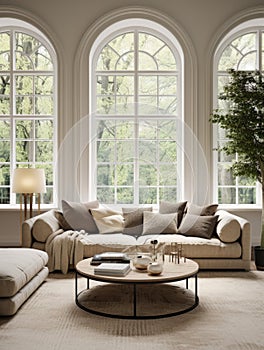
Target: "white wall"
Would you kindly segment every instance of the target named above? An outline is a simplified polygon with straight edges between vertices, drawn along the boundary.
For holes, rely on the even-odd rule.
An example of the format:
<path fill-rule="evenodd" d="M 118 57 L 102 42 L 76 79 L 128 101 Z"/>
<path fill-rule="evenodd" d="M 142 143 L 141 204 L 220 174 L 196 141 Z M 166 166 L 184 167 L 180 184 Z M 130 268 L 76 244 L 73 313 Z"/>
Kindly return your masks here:
<path fill-rule="evenodd" d="M 264 7 L 263 0 L 173 0 L 142 0 L 138 1 L 130 0 L 30 0 L 0 0 L 0 12 L 10 13 L 19 10 L 21 14 L 21 18 L 25 19 L 30 13 L 33 17 L 33 23 L 42 29 L 55 45 L 59 58 L 59 141 L 62 141 L 67 131 L 82 117 L 81 113 L 77 113 L 79 100 L 76 94 L 76 70 L 74 70 L 76 57 L 82 38 L 97 20 L 111 11 L 129 6 L 133 7 L 138 6 L 155 10 L 169 17 L 185 34 L 192 46 L 198 71 L 194 73 L 197 83 L 194 99 L 193 125 L 200 143 L 206 156 L 209 170 L 211 169 L 211 127 L 208 122 L 212 99 L 211 92 L 211 79 L 210 54 L 220 30 L 224 31 L 232 26 L 232 21 L 240 14 L 257 8 L 262 5 L 262 11 Z M 0 210 L 0 245 L 19 245 L 19 214 L 17 210 Z M 260 211 L 247 211 L 243 210 L 240 215 L 249 219 L 252 225 L 252 244 L 259 244 L 258 233 L 260 229 Z M 59 180 L 69 186 L 67 182 L 67 176 L 64 172 Z M 207 201 L 212 200 L 212 194 L 209 190 Z M 189 90 L 185 92 L 188 99 L 188 94 Z M 189 85 L 187 89 L 193 89 Z"/>

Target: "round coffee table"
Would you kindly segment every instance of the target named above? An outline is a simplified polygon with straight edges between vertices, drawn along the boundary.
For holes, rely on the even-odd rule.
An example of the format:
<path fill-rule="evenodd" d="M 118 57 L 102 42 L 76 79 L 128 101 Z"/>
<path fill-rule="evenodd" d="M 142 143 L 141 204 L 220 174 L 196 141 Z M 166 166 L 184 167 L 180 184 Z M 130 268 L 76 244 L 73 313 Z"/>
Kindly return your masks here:
<path fill-rule="evenodd" d="M 131 265 L 132 270 L 124 277 L 98 275 L 94 274 L 94 266 L 90 265 L 91 258 L 85 259 L 79 262 L 76 267 L 75 282 L 75 302 L 80 308 L 91 313 L 98 315 L 117 318 L 136 319 L 140 319 L 161 318 L 179 315 L 192 310 L 199 304 L 198 289 L 198 277 L 199 265 L 192 260 L 188 259 L 179 263 L 169 262 L 165 261 L 162 274 L 158 275 L 150 275 L 146 272 L 138 271 Z M 192 276 L 194 279 L 194 291 L 191 296 L 192 302 L 178 311 L 167 312 L 163 314 L 139 315 L 137 308 L 137 286 L 142 285 L 162 284 L 186 280 L 186 288 L 184 288 L 184 293 L 189 288 L 188 281 Z M 126 285 L 128 284 L 133 286 L 133 296 L 132 301 L 133 305 L 133 309 L 132 313 L 127 315 L 110 313 L 96 310 L 95 309 L 84 305 L 81 298 L 84 293 L 89 297 L 89 293 L 96 287 L 90 289 L 89 280 L 96 280 L 94 281 L 106 282 L 112 284 Z M 78 276 L 85 277 L 87 280 L 87 288 L 79 292 L 78 291 Z M 107 299 L 111 297 L 108 294 Z"/>

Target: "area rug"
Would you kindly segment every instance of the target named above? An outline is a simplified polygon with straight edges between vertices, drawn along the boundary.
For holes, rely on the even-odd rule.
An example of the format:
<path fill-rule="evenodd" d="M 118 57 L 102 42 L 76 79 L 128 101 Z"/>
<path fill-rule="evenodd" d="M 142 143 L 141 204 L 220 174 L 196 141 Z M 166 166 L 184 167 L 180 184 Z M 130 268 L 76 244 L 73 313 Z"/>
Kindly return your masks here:
<path fill-rule="evenodd" d="M 199 273 L 198 287 L 200 302 L 196 308 L 188 313 L 170 318 L 143 320 L 130 320 L 106 318 L 88 313 L 76 306 L 74 299 L 74 276 L 72 272 L 66 275 L 59 273 L 52 273 L 47 280 L 30 298 L 13 317 L 0 317 L 0 350 L 8 350 L 58 350 L 62 349 L 121 350 L 143 349 L 154 350 L 176 349 L 181 350 L 197 350 L 230 349 L 260 350 L 264 349 L 263 329 L 264 325 L 264 273 L 260 271 L 214 271 Z M 122 297 L 123 290 L 117 291 L 105 286 L 98 295 L 98 303 L 103 307 L 108 303 L 114 310 L 117 306 L 122 309 L 126 308 L 126 298 Z M 171 299 L 169 289 L 167 295 L 165 290 L 150 295 L 155 300 L 159 299 L 163 304 L 162 308 L 170 307 Z M 148 301 L 148 293 L 143 292 L 146 304 L 150 300 L 149 309 L 154 309 L 150 298 Z M 80 280 L 80 289 L 85 288 L 85 280 Z M 97 282 L 93 282 L 92 286 L 98 286 Z M 169 298 L 166 306 L 166 294 Z M 190 287 L 194 283 L 190 279 Z M 112 296 L 111 303 L 107 300 Z"/>

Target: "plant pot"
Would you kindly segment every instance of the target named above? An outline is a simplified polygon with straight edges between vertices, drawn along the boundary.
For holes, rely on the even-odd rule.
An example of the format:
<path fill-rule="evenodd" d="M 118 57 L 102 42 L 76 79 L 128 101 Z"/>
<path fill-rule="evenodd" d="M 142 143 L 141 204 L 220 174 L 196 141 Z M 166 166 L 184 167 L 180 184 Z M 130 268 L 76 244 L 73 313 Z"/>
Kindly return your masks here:
<path fill-rule="evenodd" d="M 255 260 L 256 268 L 259 270 L 264 270 L 264 248 L 263 248 L 259 246 L 255 246 L 254 248 Z"/>

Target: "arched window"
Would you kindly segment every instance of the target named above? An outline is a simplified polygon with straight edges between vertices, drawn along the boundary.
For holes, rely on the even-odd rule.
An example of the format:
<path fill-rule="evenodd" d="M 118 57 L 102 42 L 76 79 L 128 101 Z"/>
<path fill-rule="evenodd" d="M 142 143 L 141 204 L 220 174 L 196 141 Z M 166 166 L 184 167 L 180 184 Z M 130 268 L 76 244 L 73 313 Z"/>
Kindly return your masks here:
<path fill-rule="evenodd" d="M 225 109 L 225 103 L 218 99 L 219 94 L 223 91 L 223 87 L 228 83 L 228 75 L 227 70 L 231 68 L 238 70 L 249 71 L 260 70 L 264 73 L 264 19 L 258 19 L 245 22 L 232 30 L 222 41 L 216 51 L 214 63 L 214 88 L 215 107 Z M 215 175 L 216 181 L 215 192 L 215 199 L 221 204 L 256 204 L 260 203 L 260 196 L 258 193 L 258 184 L 247 178 L 239 177 L 235 177 L 232 173 L 230 169 L 232 163 L 239 155 L 227 156 L 223 151 L 216 153 L 215 160 Z M 216 148 L 223 145 L 226 141 L 226 136 L 224 131 L 220 127 L 216 127 L 214 138 L 214 143 Z"/>
<path fill-rule="evenodd" d="M 90 60 L 92 69 L 91 74 L 92 78 L 91 85 L 91 138 L 92 142 L 90 163 L 95 195 L 101 203 L 118 204 L 141 204 L 150 203 L 155 204 L 162 200 L 176 201 L 181 195 L 181 175 L 182 160 L 181 149 L 182 127 L 181 122 L 183 117 L 182 106 L 182 76 L 183 56 L 180 46 L 171 33 L 161 26 L 151 21 L 139 19 L 120 21 L 102 33 L 94 43 Z"/>
<path fill-rule="evenodd" d="M 11 193 L 12 171 L 18 167 L 44 168 L 47 182 L 47 192 L 43 197 L 43 203 L 52 205 L 54 196 L 54 167 L 56 134 L 55 130 L 56 114 L 56 55 L 48 39 L 35 27 L 23 21 L 9 18 L 0 18 L 0 25 L 0 204 L 14 204 L 18 202 L 16 195 Z"/>

